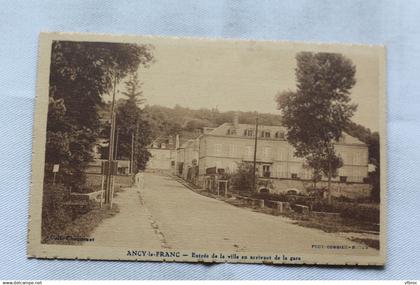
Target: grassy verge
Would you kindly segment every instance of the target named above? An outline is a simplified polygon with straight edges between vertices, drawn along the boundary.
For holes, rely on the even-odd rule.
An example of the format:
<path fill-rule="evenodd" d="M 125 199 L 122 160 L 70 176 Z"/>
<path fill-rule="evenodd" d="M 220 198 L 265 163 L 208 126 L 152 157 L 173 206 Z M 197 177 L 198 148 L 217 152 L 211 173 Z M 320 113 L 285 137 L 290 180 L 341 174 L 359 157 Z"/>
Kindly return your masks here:
<path fill-rule="evenodd" d="M 372 223 L 366 223 L 352 219 L 344 219 L 340 217 L 336 218 L 325 217 L 313 216 L 310 214 L 303 214 L 291 212 L 282 214 L 283 215 L 294 220 L 296 224 L 307 227 L 320 229 L 326 232 L 375 232 L 376 228 Z"/>
<path fill-rule="evenodd" d="M 103 175 L 90 173 L 86 175 L 86 187 L 88 192 L 93 192 L 100 191 L 101 189 L 101 184 L 102 176 Z M 130 187 L 132 184 L 132 176 L 130 175 L 118 175 L 114 176 L 114 182 L 115 192 L 120 192 L 122 187 Z"/>
<path fill-rule="evenodd" d="M 367 245 L 369 247 L 374 248 L 379 250 L 380 248 L 380 243 L 379 239 L 360 238 L 359 238 L 351 238 L 352 242 L 353 241 Z"/>
<path fill-rule="evenodd" d="M 80 216 L 67 224 L 60 232 L 55 235 L 51 235 L 45 239 L 45 243 L 52 244 L 78 245 L 84 242 L 78 239 L 88 239 L 95 228 L 105 219 L 115 216 L 119 211 L 118 205 L 114 204 L 111 210 L 108 206 L 101 207 L 100 209 L 99 205 L 95 205 L 92 210 Z"/>
<path fill-rule="evenodd" d="M 70 193 L 70 189 L 61 184 L 45 184 L 43 192 L 42 221 L 42 243 L 69 244 L 79 244 L 84 241 L 79 241 L 79 239 L 89 239 L 91 232 L 105 219 L 113 216 L 119 212 L 118 205 L 113 205 L 112 210 L 107 206 L 100 208 L 99 203 L 91 200 L 75 200 L 73 195 Z M 131 176 L 115 176 L 115 191 L 114 195 L 118 195 L 118 192 L 122 191 L 122 187 L 129 187 L 131 184 Z M 88 193 L 95 191 L 96 187 L 100 187 L 101 180 L 101 176 L 95 176 L 90 178 Z"/>

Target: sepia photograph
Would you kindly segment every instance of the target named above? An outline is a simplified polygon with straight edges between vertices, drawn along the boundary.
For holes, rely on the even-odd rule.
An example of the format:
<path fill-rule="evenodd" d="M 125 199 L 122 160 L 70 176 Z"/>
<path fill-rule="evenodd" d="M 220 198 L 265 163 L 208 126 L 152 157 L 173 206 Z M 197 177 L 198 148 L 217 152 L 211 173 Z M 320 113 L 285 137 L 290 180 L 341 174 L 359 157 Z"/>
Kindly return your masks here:
<path fill-rule="evenodd" d="M 33 143 L 31 200 L 28 239 L 28 257 L 40 258 L 237 263 L 359 265 L 384 265 L 386 258 L 386 157 L 385 47 L 377 46 L 238 40 L 53 33 L 41 33 L 39 47 L 37 95 Z"/>

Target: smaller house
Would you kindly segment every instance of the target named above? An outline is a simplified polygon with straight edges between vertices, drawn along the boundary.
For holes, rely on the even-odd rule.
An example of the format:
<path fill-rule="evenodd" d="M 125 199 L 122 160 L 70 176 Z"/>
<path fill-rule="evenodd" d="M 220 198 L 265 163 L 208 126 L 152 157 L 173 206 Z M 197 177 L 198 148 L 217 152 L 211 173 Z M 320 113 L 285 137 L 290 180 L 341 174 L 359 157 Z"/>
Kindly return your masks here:
<path fill-rule="evenodd" d="M 175 171 L 175 165 L 176 147 L 178 136 L 174 142 L 173 136 L 167 137 L 159 137 L 154 140 L 147 148 L 147 149 L 151 155 L 147 164 L 146 169 L 152 171 L 158 171 L 171 172 L 171 173 Z"/>

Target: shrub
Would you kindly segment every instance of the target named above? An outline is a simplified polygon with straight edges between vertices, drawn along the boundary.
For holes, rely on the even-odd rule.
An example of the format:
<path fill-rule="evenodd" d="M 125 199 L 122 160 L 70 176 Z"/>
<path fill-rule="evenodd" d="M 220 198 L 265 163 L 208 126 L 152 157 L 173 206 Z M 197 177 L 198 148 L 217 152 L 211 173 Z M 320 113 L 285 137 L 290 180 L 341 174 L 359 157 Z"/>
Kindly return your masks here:
<path fill-rule="evenodd" d="M 43 191 L 42 216 L 42 240 L 44 241 L 50 237 L 59 236 L 65 229 L 68 224 L 75 219 L 83 215 L 92 210 L 95 205 L 94 202 L 87 200 L 79 205 L 66 205 L 66 202 L 71 201 L 70 190 L 62 184 L 45 184 Z"/>
<path fill-rule="evenodd" d="M 348 205 L 343 205 L 341 208 L 340 214 L 342 218 L 349 219 L 353 219 L 366 222 L 375 223 L 379 223 L 380 218 L 380 214 L 379 207 L 375 206 L 376 205 L 362 204 L 346 204 Z"/>
<path fill-rule="evenodd" d="M 340 202 L 353 202 L 353 199 L 351 199 L 345 196 L 341 195 L 341 196 L 335 198 L 334 196 L 334 199 L 335 201 Z"/>
<path fill-rule="evenodd" d="M 329 204 L 324 201 L 318 201 L 312 203 L 312 211 L 334 213 L 340 213 L 340 216 L 345 219 L 350 219 L 357 220 L 361 222 L 379 223 L 379 206 L 372 204 L 361 204 L 353 203 L 337 202 Z"/>
<path fill-rule="evenodd" d="M 231 175 L 231 184 L 234 190 L 242 192 L 251 192 L 254 190 L 253 179 L 254 176 L 253 165 L 249 163 L 241 162 L 243 163 L 238 164 L 238 167 L 236 172 Z"/>
<path fill-rule="evenodd" d="M 332 205 L 324 201 L 316 201 L 311 204 L 312 210 L 312 211 L 321 212 L 335 213 L 339 212 L 339 210 L 334 202 Z"/>
<path fill-rule="evenodd" d="M 64 203 L 70 199 L 70 190 L 62 184 L 45 184 L 43 191 L 42 216 L 42 234 L 43 240 L 49 236 L 58 234 L 72 218 L 71 211 L 70 213 Z"/>
<path fill-rule="evenodd" d="M 355 203 L 360 204 L 365 203 L 369 203 L 371 202 L 371 198 L 369 197 L 358 197 L 353 199 L 342 195 L 338 197 L 333 197 L 333 200 L 337 202 Z"/>

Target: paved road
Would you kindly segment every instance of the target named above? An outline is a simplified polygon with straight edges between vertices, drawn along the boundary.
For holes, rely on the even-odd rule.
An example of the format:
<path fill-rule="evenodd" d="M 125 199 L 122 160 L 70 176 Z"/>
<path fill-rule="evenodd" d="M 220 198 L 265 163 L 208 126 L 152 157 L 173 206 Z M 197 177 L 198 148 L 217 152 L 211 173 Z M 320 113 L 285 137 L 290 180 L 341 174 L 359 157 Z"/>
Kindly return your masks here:
<path fill-rule="evenodd" d="M 209 251 L 236 251 L 271 252 L 275 249 L 285 251 L 310 253 L 312 245 L 335 245 L 339 246 L 348 245 L 359 245 L 337 235 L 295 225 L 287 218 L 258 213 L 246 208 L 239 208 L 218 200 L 200 195 L 188 189 L 181 184 L 169 177 L 161 176 L 156 174 L 146 173 L 144 189 L 139 190 L 142 202 L 142 207 L 133 204 L 131 211 L 146 211 L 149 215 L 156 232 L 160 233 L 159 238 L 162 244 L 168 248 L 182 250 L 201 250 L 205 249 Z M 374 249 L 326 250 L 321 252 L 327 254 L 335 254 L 370 255 L 379 253 Z M 320 250 L 313 250 L 312 253 L 320 253 Z M 144 249 L 143 241 L 139 241 Z"/>
<path fill-rule="evenodd" d="M 378 253 L 376 249 L 326 250 L 312 249 L 312 245 L 334 245 L 338 246 L 349 245 L 359 245 L 337 235 L 295 225 L 287 218 L 255 212 L 247 208 L 239 208 L 218 200 L 200 195 L 190 190 L 170 177 L 145 173 L 144 189 L 132 188 L 126 188 L 123 192 L 119 192 L 114 201 L 120 207 L 120 213 L 111 218 L 105 219 L 91 235 L 95 240 L 95 246 L 116 247 L 128 247 L 148 249 L 201 250 L 217 252 L 242 252 L 246 251 L 266 253 L 278 250 L 282 252 L 330 254 L 373 255 Z"/>

